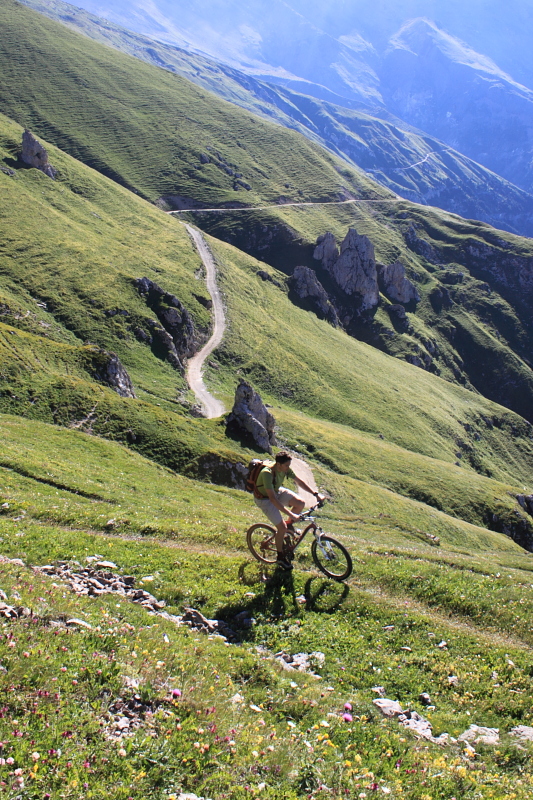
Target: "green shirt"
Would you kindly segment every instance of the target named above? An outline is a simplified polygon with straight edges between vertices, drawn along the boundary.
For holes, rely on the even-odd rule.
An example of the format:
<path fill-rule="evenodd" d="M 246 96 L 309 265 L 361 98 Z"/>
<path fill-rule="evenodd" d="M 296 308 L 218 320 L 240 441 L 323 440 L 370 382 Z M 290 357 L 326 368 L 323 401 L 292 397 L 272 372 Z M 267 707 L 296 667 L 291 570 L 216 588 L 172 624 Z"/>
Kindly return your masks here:
<path fill-rule="evenodd" d="M 273 466 L 265 466 L 260 472 L 256 482 L 256 487 L 259 493 L 264 497 L 268 497 L 268 490 L 271 489 L 277 493 L 282 485 L 286 477 L 295 478 L 295 475 L 290 468 L 287 473 L 274 471 Z"/>

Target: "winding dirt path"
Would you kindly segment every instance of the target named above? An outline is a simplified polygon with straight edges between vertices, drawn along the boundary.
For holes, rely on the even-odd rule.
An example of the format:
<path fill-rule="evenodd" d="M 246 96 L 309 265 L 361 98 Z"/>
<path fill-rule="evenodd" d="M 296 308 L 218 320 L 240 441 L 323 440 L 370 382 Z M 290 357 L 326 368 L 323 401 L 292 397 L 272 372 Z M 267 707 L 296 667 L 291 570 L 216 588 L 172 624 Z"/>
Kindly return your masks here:
<path fill-rule="evenodd" d="M 297 477 L 304 481 L 313 491 L 317 491 L 317 485 L 311 468 L 306 462 L 299 458 L 292 456 L 291 468 Z M 297 494 L 306 502 L 306 508 L 308 508 L 316 503 L 316 499 L 314 495 L 304 491 L 301 487 L 297 486 Z"/>
<path fill-rule="evenodd" d="M 203 380 L 203 366 L 206 359 L 221 343 L 225 329 L 225 317 L 223 304 L 216 280 L 216 266 L 212 255 L 201 233 L 190 225 L 186 224 L 185 226 L 195 245 L 205 267 L 207 288 L 213 303 L 213 315 L 214 321 L 213 332 L 209 340 L 199 352 L 189 360 L 186 375 L 187 382 L 201 406 L 204 416 L 209 419 L 221 416 L 225 411 L 224 405 L 208 391 Z"/>

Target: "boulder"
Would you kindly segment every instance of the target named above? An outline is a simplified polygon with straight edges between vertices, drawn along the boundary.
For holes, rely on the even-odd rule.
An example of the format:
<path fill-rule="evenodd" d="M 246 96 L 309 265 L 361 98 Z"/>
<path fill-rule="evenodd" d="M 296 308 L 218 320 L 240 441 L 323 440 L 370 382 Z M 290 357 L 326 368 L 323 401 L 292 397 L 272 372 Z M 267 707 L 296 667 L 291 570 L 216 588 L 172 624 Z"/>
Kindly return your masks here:
<path fill-rule="evenodd" d="M 401 715 L 406 713 L 398 702 L 385 698 L 380 698 L 373 701 L 373 705 L 375 705 L 385 717 L 389 718 L 398 717 Z"/>
<path fill-rule="evenodd" d="M 296 299 L 300 301 L 306 301 L 303 305 L 315 313 L 320 319 L 325 319 L 336 327 L 339 323 L 337 312 L 334 306 L 331 302 L 326 291 L 317 278 L 315 271 L 305 266 L 297 266 L 294 270 L 293 274 L 289 280 L 289 286 Z"/>
<path fill-rule="evenodd" d="M 89 370 L 97 380 L 112 387 L 121 397 L 136 398 L 133 385 L 129 375 L 116 354 L 94 346 L 89 346 L 86 351 L 90 360 L 88 366 Z"/>
<path fill-rule="evenodd" d="M 272 446 L 276 444 L 274 432 L 275 420 L 262 401 L 260 396 L 249 383 L 241 379 L 235 393 L 235 400 L 233 408 L 226 421 L 227 427 L 233 428 L 249 436 L 262 451 L 272 453 Z"/>
<path fill-rule="evenodd" d="M 46 149 L 27 128 L 22 135 L 22 147 L 21 160 L 26 164 L 40 170 L 49 177 L 54 179 L 57 172 L 48 160 L 48 155 Z"/>
<path fill-rule="evenodd" d="M 472 744 L 480 744 L 495 745 L 499 744 L 499 729 L 483 727 L 472 724 L 465 732 L 458 737 L 458 741 L 465 742 Z"/>
<path fill-rule="evenodd" d="M 416 288 L 406 276 L 404 266 L 399 260 L 390 265 L 378 265 L 378 281 L 380 289 L 389 299 L 395 303 L 407 304 L 420 301 L 420 296 Z"/>
<path fill-rule="evenodd" d="M 533 741 L 533 727 L 527 726 L 516 726 L 510 731 L 510 735 L 518 738 L 524 742 Z"/>

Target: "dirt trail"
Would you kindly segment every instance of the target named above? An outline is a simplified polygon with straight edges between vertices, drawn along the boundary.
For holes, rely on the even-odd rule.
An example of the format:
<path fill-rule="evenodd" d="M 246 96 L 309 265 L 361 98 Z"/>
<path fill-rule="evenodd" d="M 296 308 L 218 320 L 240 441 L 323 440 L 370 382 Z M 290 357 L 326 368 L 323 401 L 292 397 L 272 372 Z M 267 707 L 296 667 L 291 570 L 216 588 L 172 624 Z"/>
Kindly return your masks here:
<path fill-rule="evenodd" d="M 317 491 L 317 487 L 312 470 L 306 462 L 299 458 L 293 456 L 291 464 L 291 467 L 296 476 L 305 482 L 313 491 Z M 311 494 L 305 492 L 302 488 L 298 487 L 298 494 L 306 502 L 306 507 L 310 507 L 316 503 L 316 498 Z"/>
<path fill-rule="evenodd" d="M 370 199 L 360 198 L 352 198 L 340 201 L 311 201 L 282 203 L 260 206 L 223 207 L 213 208 L 194 208 L 174 210 L 166 212 L 167 214 L 198 213 L 208 213 L 215 212 L 226 213 L 278 209 L 288 207 L 336 206 L 357 203 L 372 203 L 395 202 L 404 200 L 398 194 L 391 198 Z"/>
<path fill-rule="evenodd" d="M 194 393 L 202 409 L 204 416 L 209 419 L 221 416 L 225 411 L 224 405 L 207 390 L 203 380 L 203 366 L 206 359 L 221 343 L 225 329 L 225 317 L 223 304 L 216 282 L 216 266 L 212 255 L 201 233 L 187 223 L 185 226 L 195 245 L 205 267 L 207 288 L 213 303 L 213 314 L 214 322 L 212 336 L 200 351 L 189 360 L 187 369 L 186 378 L 188 385 Z"/>
<path fill-rule="evenodd" d="M 207 390 L 203 380 L 202 371 L 205 360 L 221 342 L 225 331 L 225 317 L 223 304 L 216 282 L 216 268 L 213 257 L 201 233 L 189 224 L 185 226 L 195 245 L 206 269 L 208 291 L 213 301 L 214 326 L 212 335 L 204 347 L 193 357 L 189 360 L 186 377 L 187 383 L 195 395 L 202 407 L 205 417 L 214 418 L 221 416 L 225 411 L 224 405 Z M 317 490 L 316 483 L 311 469 L 307 463 L 301 459 L 293 457 L 292 466 L 295 473 L 315 491 Z M 305 500 L 307 508 L 315 503 L 315 496 L 299 488 L 298 493 Z"/>

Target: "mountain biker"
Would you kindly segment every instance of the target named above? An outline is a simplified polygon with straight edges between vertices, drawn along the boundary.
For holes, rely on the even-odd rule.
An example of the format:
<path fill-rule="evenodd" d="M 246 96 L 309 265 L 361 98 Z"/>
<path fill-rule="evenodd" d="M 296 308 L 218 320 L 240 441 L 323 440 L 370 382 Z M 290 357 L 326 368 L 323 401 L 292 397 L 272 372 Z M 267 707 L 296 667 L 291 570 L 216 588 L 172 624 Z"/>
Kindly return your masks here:
<path fill-rule="evenodd" d="M 277 454 L 273 465 L 263 467 L 257 479 L 254 500 L 256 504 L 276 528 L 275 541 L 277 553 L 277 565 L 286 570 L 292 569 L 292 564 L 286 558 L 283 551 L 285 534 L 289 531 L 294 531 L 293 523 L 304 509 L 305 501 L 292 491 L 282 486 L 286 477 L 292 478 L 298 486 L 318 499 L 322 499 L 320 495 L 312 489 L 301 479 L 294 474 L 290 467 L 292 458 L 289 453 L 282 451 Z M 284 521 L 282 514 L 287 515 L 288 520 Z"/>

